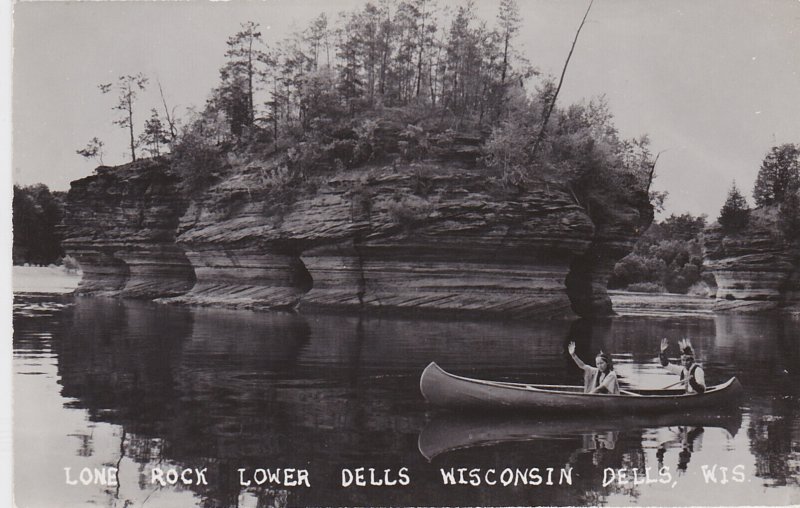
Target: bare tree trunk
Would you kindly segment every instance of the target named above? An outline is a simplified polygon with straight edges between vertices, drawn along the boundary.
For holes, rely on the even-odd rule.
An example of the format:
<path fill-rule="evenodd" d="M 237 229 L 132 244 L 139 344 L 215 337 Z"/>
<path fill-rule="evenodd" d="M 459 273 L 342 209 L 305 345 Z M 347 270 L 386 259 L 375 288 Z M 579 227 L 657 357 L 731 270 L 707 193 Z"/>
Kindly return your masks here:
<path fill-rule="evenodd" d="M 250 36 L 248 50 L 248 65 L 247 69 L 248 77 L 248 126 L 252 126 L 254 122 L 254 114 L 253 79 L 253 75 L 254 75 L 252 59 L 253 52 L 252 48 L 253 44 L 253 38 Z"/>
<path fill-rule="evenodd" d="M 422 60 L 424 47 L 425 35 L 425 28 L 426 14 L 424 11 L 424 3 L 423 5 L 422 22 L 420 30 L 419 48 L 417 66 L 416 94 L 415 97 L 419 97 L 420 93 L 422 72 Z"/>
<path fill-rule="evenodd" d="M 326 29 L 325 33 L 325 37 L 326 59 L 327 68 L 330 69 L 331 65 L 330 58 L 330 46 L 328 36 L 328 32 Z"/>
<path fill-rule="evenodd" d="M 135 144 L 134 131 L 133 116 L 132 103 L 132 99 L 129 92 L 127 99 L 128 120 L 129 124 L 130 144 L 131 154 L 132 158 L 132 162 L 136 162 Z"/>
<path fill-rule="evenodd" d="M 511 33 L 507 32 L 505 38 L 503 61 L 501 81 L 501 85 L 504 85 L 505 83 L 507 71 L 508 51 L 509 44 L 510 34 Z"/>
<path fill-rule="evenodd" d="M 158 87 L 164 108 L 165 112 L 165 115 L 169 129 L 170 140 L 173 142 L 177 139 L 177 128 L 175 122 L 174 116 L 170 114 L 160 81 L 161 80 L 157 80 Z"/>
<path fill-rule="evenodd" d="M 664 151 L 663 149 L 662 151 L 658 152 L 650 168 L 649 174 L 648 175 L 647 190 L 649 193 L 655 174 L 655 170 L 657 162 L 660 156 Z"/>
<path fill-rule="evenodd" d="M 278 116 L 279 112 L 278 97 L 278 86 L 277 77 L 274 77 L 273 88 L 274 92 L 273 93 L 272 101 L 273 105 L 273 116 L 272 120 L 273 126 L 273 133 L 274 143 L 277 151 L 278 143 Z"/>
<path fill-rule="evenodd" d="M 543 119 L 542 125 L 534 145 L 533 154 L 535 156 L 544 137 L 547 125 L 559 93 L 562 86 L 566 71 L 577 42 L 581 30 L 585 23 L 594 0 L 591 0 L 580 25 L 578 28 L 570 50 L 561 73 L 560 79 L 552 100 L 549 104 Z"/>

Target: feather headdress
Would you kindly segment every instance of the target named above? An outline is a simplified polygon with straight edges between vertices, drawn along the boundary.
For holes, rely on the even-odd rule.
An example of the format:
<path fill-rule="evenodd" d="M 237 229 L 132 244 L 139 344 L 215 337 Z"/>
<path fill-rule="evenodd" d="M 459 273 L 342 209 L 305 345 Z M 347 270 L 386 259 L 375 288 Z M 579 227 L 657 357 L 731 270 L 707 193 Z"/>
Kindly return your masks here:
<path fill-rule="evenodd" d="M 690 341 L 687 337 L 683 339 L 678 341 L 678 344 L 682 355 L 688 355 L 694 357 L 694 351 Z"/>

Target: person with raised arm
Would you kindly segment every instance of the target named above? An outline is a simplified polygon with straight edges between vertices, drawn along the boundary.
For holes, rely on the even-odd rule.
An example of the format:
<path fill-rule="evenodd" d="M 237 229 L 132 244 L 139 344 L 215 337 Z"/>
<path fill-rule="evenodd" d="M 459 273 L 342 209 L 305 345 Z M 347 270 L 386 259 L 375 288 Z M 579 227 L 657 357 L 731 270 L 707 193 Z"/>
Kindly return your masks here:
<path fill-rule="evenodd" d="M 618 379 L 616 373 L 613 369 L 613 362 L 611 356 L 601 351 L 596 358 L 596 367 L 589 366 L 582 362 L 575 353 L 575 342 L 570 342 L 568 346 L 568 352 L 578 367 L 584 370 L 584 393 L 599 393 L 620 394 L 620 389 Z"/>
<path fill-rule="evenodd" d="M 696 393 L 704 393 L 706 389 L 706 385 L 704 376 L 704 372 L 701 366 L 695 362 L 695 355 L 689 339 L 683 339 L 678 341 L 679 348 L 681 351 L 681 366 L 670 363 L 665 352 L 668 348 L 668 340 L 664 337 L 661 342 L 659 356 L 661 365 L 671 372 L 680 375 L 680 380 L 677 384 L 685 385 L 687 394 Z"/>

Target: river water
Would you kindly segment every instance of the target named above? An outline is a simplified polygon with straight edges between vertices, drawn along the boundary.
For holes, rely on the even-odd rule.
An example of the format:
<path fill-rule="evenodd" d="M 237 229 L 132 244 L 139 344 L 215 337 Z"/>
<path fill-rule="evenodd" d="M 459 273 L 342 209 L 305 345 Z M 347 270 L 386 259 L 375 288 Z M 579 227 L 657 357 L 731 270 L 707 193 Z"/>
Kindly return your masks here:
<path fill-rule="evenodd" d="M 299 315 L 167 306 L 146 302 L 40 294 L 16 294 L 14 304 L 13 368 L 15 497 L 18 506 L 114 506 L 181 507 L 353 506 L 688 505 L 786 505 L 800 502 L 800 321 L 761 316 L 623 317 L 605 321 L 502 322 L 331 315 Z M 669 337 L 674 354 L 678 338 L 690 337 L 711 385 L 737 375 L 747 390 L 739 408 L 655 417 L 590 415 L 574 418 L 452 415 L 431 410 L 419 393 L 419 374 L 431 360 L 456 374 L 489 379 L 554 384 L 580 384 L 582 374 L 565 354 L 566 343 L 575 339 L 580 357 L 589 362 L 600 348 L 612 354 L 625 385 L 659 387 L 677 380 L 658 366 L 656 356 L 660 338 Z M 259 468 L 291 473 L 258 486 Z M 447 485 L 442 472 L 456 475 L 464 467 L 466 484 Z M 189 484 L 168 484 L 171 469 L 183 473 Z"/>

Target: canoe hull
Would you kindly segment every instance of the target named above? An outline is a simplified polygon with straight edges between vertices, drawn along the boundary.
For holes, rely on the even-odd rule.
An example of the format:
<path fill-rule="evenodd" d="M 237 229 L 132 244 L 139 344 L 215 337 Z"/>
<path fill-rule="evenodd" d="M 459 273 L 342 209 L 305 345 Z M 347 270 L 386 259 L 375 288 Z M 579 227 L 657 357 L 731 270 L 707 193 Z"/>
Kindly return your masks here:
<path fill-rule="evenodd" d="M 448 373 L 433 362 L 423 371 L 420 381 L 420 389 L 425 398 L 431 405 L 452 410 L 471 410 L 530 411 L 546 413 L 658 413 L 713 408 L 735 403 L 744 391 L 736 377 L 723 384 L 710 388 L 703 394 L 687 394 L 674 390 L 663 390 L 664 394 L 643 396 L 599 394 L 584 394 L 581 387 L 574 387 L 572 392 L 562 387 L 549 388 L 539 385 L 527 385 L 486 381 L 461 377 Z"/>

